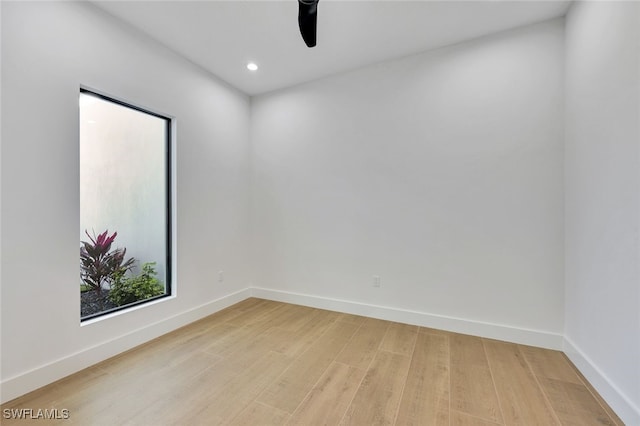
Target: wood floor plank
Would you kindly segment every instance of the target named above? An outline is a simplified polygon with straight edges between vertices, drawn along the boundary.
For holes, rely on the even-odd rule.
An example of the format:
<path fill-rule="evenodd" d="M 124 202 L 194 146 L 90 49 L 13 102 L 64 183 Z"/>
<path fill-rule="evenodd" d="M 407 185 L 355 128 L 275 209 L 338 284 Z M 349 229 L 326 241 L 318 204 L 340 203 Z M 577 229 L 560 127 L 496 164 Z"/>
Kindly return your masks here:
<path fill-rule="evenodd" d="M 56 404 L 61 407 L 69 410 L 74 422 L 78 424 L 124 424 L 144 409 L 145 405 L 140 403 L 138 396 L 144 395 L 145 401 L 152 401 L 161 398 L 166 389 L 166 382 L 176 384 L 187 381 L 218 360 L 215 356 L 201 352 L 196 352 L 187 358 L 183 358 L 182 362 L 164 365 L 157 364 L 155 370 L 130 370 L 129 375 L 111 374 L 95 366 L 88 371 L 102 370 L 101 374 L 94 374 L 87 377 L 79 377 L 75 375 L 58 383 L 55 391 L 59 398 Z"/>
<path fill-rule="evenodd" d="M 291 363 L 291 358 L 276 352 L 269 352 L 257 362 L 248 368 L 216 392 L 210 394 L 208 406 L 195 419 L 211 419 L 211 424 L 219 424 L 230 421 L 257 398 L 269 384 L 273 383 Z"/>
<path fill-rule="evenodd" d="M 163 339 L 138 348 L 134 351 L 128 352 L 99 364 L 98 366 L 113 375 L 120 375 L 124 377 L 129 377 L 133 369 L 140 375 L 154 371 L 161 367 L 177 364 L 190 357 L 196 352 L 200 352 L 210 342 L 223 337 L 229 332 L 229 325 L 221 323 L 204 331 L 191 332 L 193 330 L 184 330 L 182 334 L 173 335 L 173 339 Z"/>
<path fill-rule="evenodd" d="M 363 378 L 365 371 L 342 363 L 333 362 L 328 368 L 290 418 L 289 425 L 337 425 L 345 413 Z"/>
<path fill-rule="evenodd" d="M 254 426 L 258 425 L 265 426 L 278 426 L 286 424 L 290 416 L 288 413 L 273 407 L 254 401 L 230 421 L 222 423 L 225 425 L 242 426 Z"/>
<path fill-rule="evenodd" d="M 542 388 L 549 400 L 555 412 L 563 425 L 570 426 L 577 426 L 604 425 L 615 426 L 616 424 L 609 416 L 584 385 L 547 378 L 541 378 L 539 381 Z"/>
<path fill-rule="evenodd" d="M 273 330 L 276 335 L 272 349 L 290 356 L 295 357 L 307 350 L 318 338 L 324 334 L 335 321 L 337 316 L 333 312 L 315 310 L 317 311 L 309 314 L 307 322 L 293 330 L 290 328 L 278 327 Z"/>
<path fill-rule="evenodd" d="M 268 327 L 279 327 L 292 330 L 295 330 L 308 321 L 309 317 L 320 311 L 319 310 L 312 308 L 296 305 L 283 303 L 275 309 L 266 315 L 261 316 L 258 322 L 263 322 Z"/>
<path fill-rule="evenodd" d="M 267 353 L 273 350 L 274 343 L 272 340 L 273 335 L 269 329 L 265 332 L 257 335 L 252 332 L 246 335 L 244 339 L 226 350 L 222 356 L 222 360 L 213 367 L 218 378 L 215 384 L 221 383 L 221 379 L 241 373 L 250 366 Z"/>
<path fill-rule="evenodd" d="M 335 360 L 361 369 L 366 369 L 374 358 L 387 329 L 390 324 L 386 321 L 370 318 L 366 318 L 362 323 L 353 338 L 345 347 Z"/>
<path fill-rule="evenodd" d="M 442 335 L 426 333 L 419 333 L 417 339 L 406 382 L 397 419 L 397 424 L 418 426 L 427 425 L 449 425 L 449 416 L 450 398 L 449 387 L 450 381 L 449 354 L 449 339 L 447 335 Z"/>
<path fill-rule="evenodd" d="M 236 345 L 237 350 L 229 350 L 227 357 L 222 357 L 202 351 L 200 353 L 216 356 L 223 359 L 208 367 L 200 374 L 187 381 L 179 380 L 170 383 L 170 387 L 151 403 L 140 413 L 134 417 L 134 420 L 147 422 L 154 424 L 184 424 L 184 418 L 209 405 L 209 398 L 213 395 L 221 395 L 231 382 L 244 374 L 268 354 L 265 343 L 260 340 L 247 338 Z M 190 395 L 189 405 L 184 404 L 183 395 Z"/>
<path fill-rule="evenodd" d="M 392 322 L 387 329 L 386 333 L 380 346 L 380 350 L 397 353 L 407 356 L 411 356 L 415 343 L 417 337 L 418 327 L 411 325 L 394 322 Z"/>
<path fill-rule="evenodd" d="M 295 410 L 342 349 L 352 338 L 359 326 L 349 323 L 334 323 L 302 356 L 294 360 L 284 373 L 279 377 L 258 397 L 258 401 L 291 413 Z"/>
<path fill-rule="evenodd" d="M 482 340 L 494 380 L 505 424 L 512 425 L 559 425 L 558 421 L 524 358 L 516 344 L 502 342 L 486 339 Z"/>
<path fill-rule="evenodd" d="M 45 421 L 36 419 L 32 420 L 26 418 L 26 412 L 19 411 L 25 409 L 47 409 L 70 410 L 70 415 L 75 417 L 77 413 L 77 407 L 82 405 L 72 406 L 70 402 L 77 395 L 88 393 L 98 393 L 102 390 L 106 390 L 110 388 L 104 385 L 105 381 L 109 379 L 109 374 L 100 368 L 93 366 L 11 401 L 2 405 L 2 414 L 6 410 L 19 410 L 13 412 L 16 417 L 8 418 L 0 417 L 2 426 L 41 424 Z M 69 421 L 61 421 L 50 422 L 54 424 L 69 424 Z M 20 415 L 23 418 L 15 418 Z"/>
<path fill-rule="evenodd" d="M 291 315 L 282 323 L 277 326 L 279 327 L 294 332 L 299 330 L 317 318 L 322 317 L 326 317 L 326 313 L 318 309 L 294 305 L 289 308 Z"/>
<path fill-rule="evenodd" d="M 398 409 L 402 392 L 410 363 L 410 358 L 400 354 L 383 351 L 378 351 L 368 370 L 365 374 L 364 378 L 343 418 L 339 424 L 344 425 L 390 425 L 394 423 Z"/>
<path fill-rule="evenodd" d="M 223 335 L 211 340 L 208 344 L 203 345 L 202 349 L 204 351 L 222 356 L 227 356 L 239 349 L 238 346 L 243 345 L 248 341 L 259 335 L 261 331 L 257 331 L 249 327 L 243 327 L 225 323 L 228 331 Z"/>
<path fill-rule="evenodd" d="M 137 404 L 133 406 L 129 406 L 126 400 L 131 389 L 127 385 L 136 381 L 132 379 L 127 383 L 123 383 L 120 387 L 121 380 L 115 380 L 107 375 L 99 380 L 80 388 L 73 386 L 65 390 L 65 396 L 58 403 L 69 411 L 75 422 L 87 421 L 93 418 L 98 418 L 103 417 L 103 413 L 109 413 L 108 417 L 114 420 L 113 417 L 125 417 L 129 418 L 144 408 Z M 117 413 L 109 412 L 119 405 L 123 406 Z M 155 395 L 149 395 L 152 399 Z"/>
<path fill-rule="evenodd" d="M 498 426 L 502 423 L 496 423 L 483 419 L 478 418 L 462 412 L 451 409 L 451 425 L 460 426 Z"/>
<path fill-rule="evenodd" d="M 177 387 L 169 394 L 137 415 L 134 420 L 138 421 L 142 424 L 196 425 L 203 424 L 217 425 L 230 421 L 247 407 L 265 387 L 281 374 L 291 361 L 287 356 L 276 352 L 268 352 L 242 371 L 234 373 L 227 377 L 222 377 L 227 370 L 213 367 L 183 385 Z M 189 394 L 189 399 L 183 396 Z"/>
<path fill-rule="evenodd" d="M 562 352 L 522 345 L 518 345 L 519 348 L 534 374 L 538 377 L 542 377 L 559 380 L 572 383 L 581 384 L 583 383 L 573 370 Z"/>
<path fill-rule="evenodd" d="M 236 375 L 229 372 L 227 376 L 223 375 L 227 370 L 213 367 L 190 379 L 189 383 L 171 383 L 161 395 L 153 398 L 145 398 L 144 409 L 130 418 L 130 423 L 134 425 L 144 425 L 148 424 L 163 425 L 201 424 L 202 420 L 194 423 L 184 423 L 187 417 L 202 411 L 209 404 L 209 392 L 220 389 Z"/>
<path fill-rule="evenodd" d="M 53 425 L 74 425 L 72 418 L 66 419 L 64 417 L 64 412 L 60 411 L 47 411 L 51 417 L 47 417 L 46 411 L 39 415 L 43 418 L 38 418 L 38 410 L 14 408 L 0 414 L 0 415 L 8 417 L 0 417 L 2 426 L 11 426 L 15 425 L 24 426 L 40 426 L 44 425 L 48 426 Z M 54 410 L 56 409 L 48 408 L 46 410 Z"/>
<path fill-rule="evenodd" d="M 238 326 L 244 326 L 261 320 L 275 314 L 279 311 L 287 311 L 287 305 L 277 303 L 265 300 L 259 300 L 259 301 L 232 318 L 227 321 L 231 324 Z"/>
<path fill-rule="evenodd" d="M 488 362 L 486 357 L 481 338 L 459 334 L 451 334 L 449 339 L 450 344 L 451 404 L 451 409 L 455 410 L 495 423 L 502 423 L 502 418 L 499 403 Z"/>
<path fill-rule="evenodd" d="M 277 345 L 278 341 L 273 339 L 278 337 L 275 330 L 289 319 L 299 314 L 298 312 L 290 309 L 290 305 L 284 304 L 278 309 L 268 309 L 268 315 L 259 314 L 260 319 L 253 321 L 245 318 L 248 323 L 243 326 L 239 326 L 234 324 L 226 323 L 227 327 L 236 327 L 219 338 L 213 339 L 203 350 L 225 357 L 229 357 L 255 350 L 259 348 L 265 349 L 265 345 L 269 349 Z"/>

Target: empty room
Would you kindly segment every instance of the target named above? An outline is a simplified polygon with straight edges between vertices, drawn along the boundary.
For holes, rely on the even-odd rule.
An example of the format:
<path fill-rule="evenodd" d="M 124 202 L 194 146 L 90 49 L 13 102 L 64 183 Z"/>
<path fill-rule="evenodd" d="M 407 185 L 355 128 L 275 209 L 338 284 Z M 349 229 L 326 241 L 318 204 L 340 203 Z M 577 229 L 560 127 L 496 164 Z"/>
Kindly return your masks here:
<path fill-rule="evenodd" d="M 640 425 L 640 1 L 319 1 L 4 1 L 0 1 L 1 112 L 0 424 L 150 425 Z"/>

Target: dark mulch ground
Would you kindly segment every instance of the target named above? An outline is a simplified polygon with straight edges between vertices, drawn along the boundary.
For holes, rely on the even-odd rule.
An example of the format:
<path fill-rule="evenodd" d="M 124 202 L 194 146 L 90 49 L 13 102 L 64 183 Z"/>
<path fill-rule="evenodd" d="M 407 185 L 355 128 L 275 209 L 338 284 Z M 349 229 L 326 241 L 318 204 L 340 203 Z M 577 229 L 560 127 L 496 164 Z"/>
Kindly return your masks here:
<path fill-rule="evenodd" d="M 100 296 L 93 290 L 81 292 L 81 317 L 83 317 L 108 310 L 116 307 L 117 306 L 108 299 L 109 290 L 103 289 Z"/>

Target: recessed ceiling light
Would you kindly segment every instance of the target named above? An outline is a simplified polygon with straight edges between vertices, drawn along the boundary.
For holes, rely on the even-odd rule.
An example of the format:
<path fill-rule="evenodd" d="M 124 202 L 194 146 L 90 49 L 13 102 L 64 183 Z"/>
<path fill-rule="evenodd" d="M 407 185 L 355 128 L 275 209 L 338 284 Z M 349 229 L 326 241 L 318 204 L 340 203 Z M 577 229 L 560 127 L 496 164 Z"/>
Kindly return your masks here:
<path fill-rule="evenodd" d="M 249 62 L 247 65 L 247 69 L 251 71 L 255 71 L 259 69 L 258 68 L 257 64 L 253 63 L 254 62 Z"/>

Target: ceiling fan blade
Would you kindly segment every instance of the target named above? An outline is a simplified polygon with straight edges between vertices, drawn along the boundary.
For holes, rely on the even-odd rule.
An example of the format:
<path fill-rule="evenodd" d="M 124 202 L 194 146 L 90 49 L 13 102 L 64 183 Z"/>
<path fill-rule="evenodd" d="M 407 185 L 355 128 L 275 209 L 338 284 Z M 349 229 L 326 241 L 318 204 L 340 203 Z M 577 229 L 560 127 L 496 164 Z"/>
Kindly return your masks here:
<path fill-rule="evenodd" d="M 314 47 L 316 44 L 317 22 L 317 5 L 319 0 L 298 0 L 299 6 L 299 11 L 298 20 L 301 36 L 308 47 Z"/>

